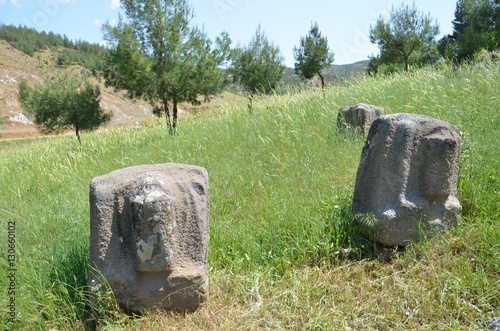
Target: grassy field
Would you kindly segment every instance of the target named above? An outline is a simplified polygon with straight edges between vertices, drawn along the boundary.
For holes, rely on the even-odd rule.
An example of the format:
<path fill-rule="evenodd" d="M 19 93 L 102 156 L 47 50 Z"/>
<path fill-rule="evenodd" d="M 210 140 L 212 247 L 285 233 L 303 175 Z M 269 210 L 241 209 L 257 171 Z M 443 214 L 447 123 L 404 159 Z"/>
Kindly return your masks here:
<path fill-rule="evenodd" d="M 460 69 L 444 68 L 382 78 L 364 78 L 325 90 L 293 91 L 256 100 L 252 112 L 248 111 L 245 101 L 229 101 L 217 111 L 198 114 L 180 121 L 178 135 L 172 138 L 162 123 L 82 135 L 82 147 L 73 136 L 27 142 L 0 150 L 0 268 L 0 323 L 8 330 L 83 330 L 89 235 L 89 183 L 92 178 L 126 166 L 169 162 L 193 164 L 205 167 L 210 175 L 211 217 L 209 256 L 210 298 L 196 313 L 186 315 L 152 314 L 138 318 L 127 318 L 109 301 L 106 316 L 99 325 L 99 330 L 475 330 L 484 328 L 486 320 L 500 315 L 500 118 L 500 65 L 482 63 Z M 390 263 L 372 257 L 373 244 L 361 238 L 351 212 L 351 201 L 357 168 L 364 141 L 361 137 L 336 132 L 336 117 L 338 108 L 360 102 L 382 105 L 391 113 L 406 112 L 432 116 L 459 126 L 463 139 L 463 149 L 459 181 L 459 198 L 465 209 L 459 226 L 443 235 L 410 246 Z M 9 294 L 12 278 L 8 261 L 9 239 L 15 239 L 15 294 Z M 15 297 L 16 321 L 11 324 L 8 303 Z"/>

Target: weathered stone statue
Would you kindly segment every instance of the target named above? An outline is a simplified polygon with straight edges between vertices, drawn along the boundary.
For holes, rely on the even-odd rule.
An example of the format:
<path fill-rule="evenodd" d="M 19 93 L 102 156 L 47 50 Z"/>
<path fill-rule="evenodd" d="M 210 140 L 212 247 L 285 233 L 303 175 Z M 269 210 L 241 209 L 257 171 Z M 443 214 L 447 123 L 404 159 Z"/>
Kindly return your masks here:
<path fill-rule="evenodd" d="M 500 331 L 500 317 L 496 317 L 486 322 L 486 331 Z"/>
<path fill-rule="evenodd" d="M 426 116 L 406 114 L 397 114 L 378 117 L 371 125 L 362 154 L 358 170 L 353 201 L 353 210 L 361 223 L 374 230 L 377 241 L 388 246 L 406 246 L 409 242 L 419 240 L 421 234 L 431 234 L 455 225 L 462 208 L 457 198 L 457 185 L 461 145 L 461 140 L 458 128 L 448 123 Z"/>
<path fill-rule="evenodd" d="M 374 120 L 378 117 L 386 114 L 385 108 L 378 106 L 373 105 L 369 105 L 362 103 L 360 103 L 350 107 L 342 108 L 339 112 L 337 118 L 337 127 L 339 130 L 350 129 L 354 130 L 358 129 L 362 133 L 366 134 L 370 126 Z"/>
<path fill-rule="evenodd" d="M 112 290 L 120 306 L 128 313 L 141 313 L 158 309 L 184 311 L 193 311 L 206 299 L 208 292 L 207 258 L 209 233 L 209 194 L 208 175 L 206 170 L 195 166 L 175 164 L 160 164 L 132 167 L 118 170 L 92 180 L 90 186 L 90 200 L 91 224 L 89 285 L 96 294 L 103 282 L 107 282 Z"/>

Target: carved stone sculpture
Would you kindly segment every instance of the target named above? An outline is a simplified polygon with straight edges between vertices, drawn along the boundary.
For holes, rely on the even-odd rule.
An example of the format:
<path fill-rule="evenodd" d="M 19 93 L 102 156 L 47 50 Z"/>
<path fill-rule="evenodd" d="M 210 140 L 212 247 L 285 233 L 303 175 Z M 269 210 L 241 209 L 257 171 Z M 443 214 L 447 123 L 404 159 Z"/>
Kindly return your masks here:
<path fill-rule="evenodd" d="M 208 292 L 207 262 L 209 223 L 209 196 L 208 175 L 205 169 L 195 166 L 175 164 L 160 164 L 132 167 L 118 170 L 92 180 L 90 186 L 91 227 L 89 285 L 95 294 L 106 281 L 112 290 L 120 306 L 128 313 L 141 313 L 158 309 L 182 311 L 193 311 L 207 298 Z"/>
<path fill-rule="evenodd" d="M 455 225 L 462 208 L 457 198 L 457 185 L 459 164 L 461 149 L 461 140 L 458 128 L 450 124 L 431 117 L 407 114 L 396 114 L 377 118 L 370 128 L 362 154 L 358 170 L 353 201 L 353 210 L 361 223 L 374 230 L 377 241 L 387 246 L 405 246 L 411 241 L 418 241 L 422 234 L 431 234 Z"/>
<path fill-rule="evenodd" d="M 350 129 L 356 130 L 357 128 L 362 133 L 366 134 L 370 126 L 374 120 L 378 117 L 386 114 L 385 108 L 378 106 L 373 105 L 369 105 L 362 103 L 360 103 L 350 107 L 342 108 L 339 112 L 337 118 L 337 127 L 339 130 Z"/>

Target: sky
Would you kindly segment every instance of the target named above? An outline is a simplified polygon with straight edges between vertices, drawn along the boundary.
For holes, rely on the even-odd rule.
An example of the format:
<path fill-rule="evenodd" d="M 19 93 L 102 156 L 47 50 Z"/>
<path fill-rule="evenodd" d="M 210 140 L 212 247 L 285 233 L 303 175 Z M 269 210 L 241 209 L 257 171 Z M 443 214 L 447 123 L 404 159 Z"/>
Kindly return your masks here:
<path fill-rule="evenodd" d="M 392 7 L 398 7 L 403 3 L 410 4 L 414 2 L 418 10 L 436 19 L 441 29 L 438 38 L 452 32 L 452 23 L 457 0 L 312 0 L 302 1 L 280 0 L 188 0 L 195 14 L 191 24 L 203 28 L 213 41 L 223 31 L 228 32 L 234 46 L 247 44 L 255 34 L 259 24 L 269 40 L 279 47 L 288 67 L 294 67 L 293 47 L 298 45 L 301 37 L 307 35 L 313 22 L 317 22 L 322 35 L 327 37 L 330 48 L 335 54 L 334 64 L 347 64 L 368 59 L 368 55 L 378 55 L 378 47 L 370 43 L 369 36 L 370 25 L 374 25 L 378 17 L 388 18 Z M 43 31 L 65 35 L 72 40 L 81 40 L 93 43 L 103 43 L 101 25 L 108 20 L 112 22 L 116 20 L 121 9 L 119 0 L 0 0 L 0 23 L 11 25 L 21 25 Z"/>

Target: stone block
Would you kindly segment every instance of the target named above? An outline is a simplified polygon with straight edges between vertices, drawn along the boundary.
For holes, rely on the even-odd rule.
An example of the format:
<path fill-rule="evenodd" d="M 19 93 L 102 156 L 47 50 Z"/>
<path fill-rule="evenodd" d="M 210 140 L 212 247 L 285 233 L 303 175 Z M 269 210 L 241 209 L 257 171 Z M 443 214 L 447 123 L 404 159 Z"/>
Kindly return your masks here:
<path fill-rule="evenodd" d="M 370 126 L 374 120 L 378 117 L 386 114 L 385 108 L 378 106 L 360 103 L 353 106 L 349 107 L 342 108 L 339 112 L 337 118 L 337 126 L 338 130 L 350 129 L 354 130 L 358 130 L 362 133 L 366 134 Z"/>
<path fill-rule="evenodd" d="M 209 188 L 207 171 L 203 168 L 189 165 L 173 164 L 159 164 L 132 167 L 114 171 L 106 175 L 94 178 L 90 184 L 90 205 L 91 221 L 89 279 L 89 285 L 95 294 L 105 281 L 113 291 L 119 305 L 128 313 L 142 313 L 156 310 L 193 311 L 207 298 L 208 290 L 207 257 L 209 234 Z"/>
<path fill-rule="evenodd" d="M 371 126 L 362 153 L 357 175 L 353 200 L 353 210 L 361 223 L 374 230 L 377 242 L 390 246 L 404 246 L 413 241 L 418 241 L 422 234 L 429 235 L 455 225 L 462 208 L 457 198 L 457 185 L 461 146 L 461 140 L 458 128 L 448 123 L 426 116 L 406 114 L 396 114 L 378 117 Z"/>

